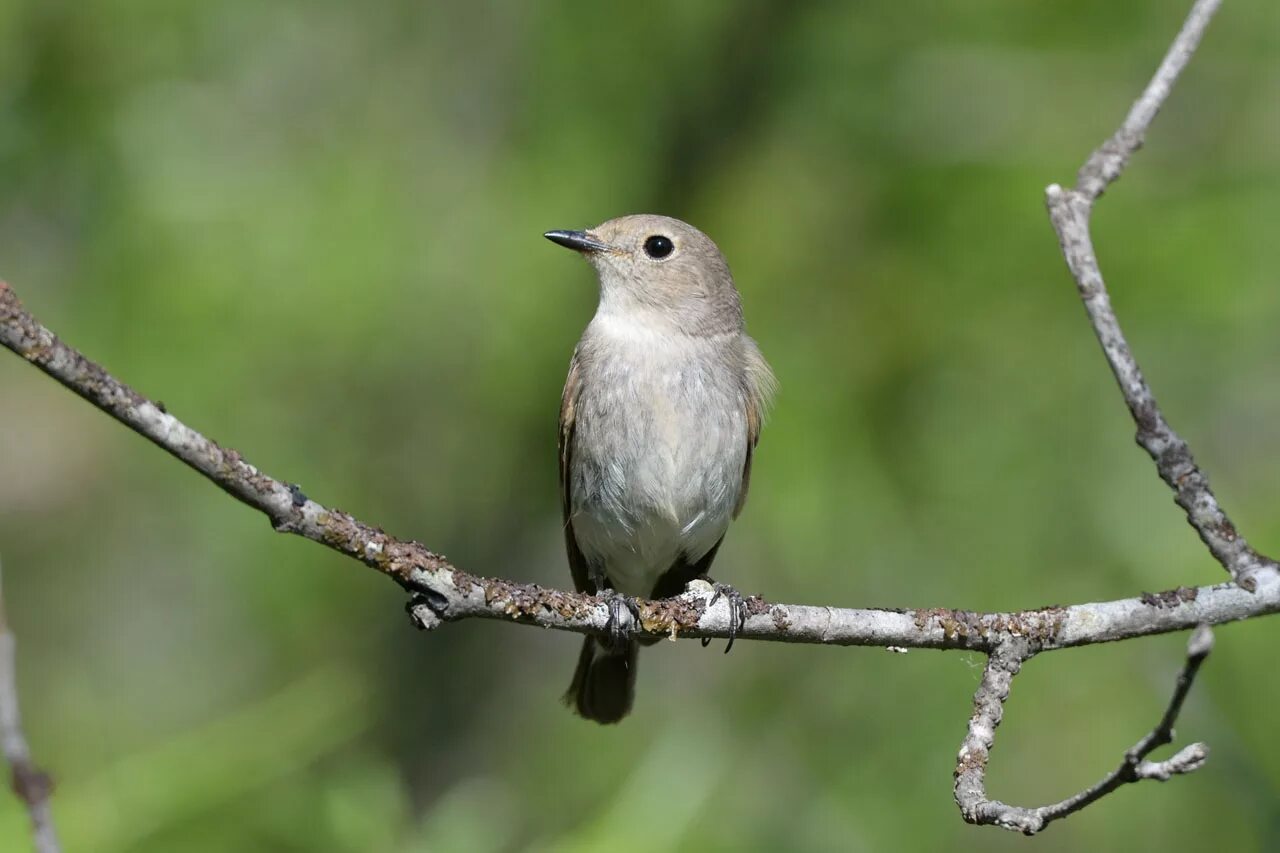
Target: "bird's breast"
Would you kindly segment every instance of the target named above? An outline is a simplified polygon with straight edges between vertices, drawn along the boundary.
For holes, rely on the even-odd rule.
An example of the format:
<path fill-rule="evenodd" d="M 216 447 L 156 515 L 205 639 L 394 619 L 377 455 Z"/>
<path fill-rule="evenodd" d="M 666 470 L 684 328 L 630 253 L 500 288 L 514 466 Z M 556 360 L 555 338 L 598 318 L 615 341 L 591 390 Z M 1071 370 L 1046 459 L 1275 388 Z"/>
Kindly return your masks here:
<path fill-rule="evenodd" d="M 713 547 L 726 530 L 739 494 L 747 446 L 746 426 L 740 379 L 731 361 L 710 342 L 664 337 L 646 329 L 605 327 L 603 340 L 586 341 L 591 344 L 577 404 L 571 463 L 572 524 L 580 547 L 590 562 L 602 563 L 615 587 L 630 594 L 649 595 L 654 581 L 681 555 L 695 561 Z"/>

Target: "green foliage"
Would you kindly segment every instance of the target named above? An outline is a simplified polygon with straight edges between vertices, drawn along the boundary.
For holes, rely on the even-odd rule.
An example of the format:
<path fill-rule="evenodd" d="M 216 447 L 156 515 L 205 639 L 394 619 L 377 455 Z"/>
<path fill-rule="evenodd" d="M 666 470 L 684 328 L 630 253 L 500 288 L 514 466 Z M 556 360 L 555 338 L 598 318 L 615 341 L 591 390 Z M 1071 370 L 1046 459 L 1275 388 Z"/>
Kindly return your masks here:
<path fill-rule="evenodd" d="M 443 551 L 467 570 L 564 587 L 554 460 L 556 406 L 568 356 L 596 298 L 589 268 L 542 240 L 540 232 L 648 210 L 692 220 L 721 243 L 742 288 L 750 325 L 783 386 L 757 458 L 752 501 L 720 554 L 718 575 L 771 599 L 811 603 L 992 609 L 1100 599 L 1222 579 L 1140 452 L 1067 276 L 1041 204 L 1045 184 L 1066 181 L 1139 92 L 1186 11 L 1173 3 L 599 3 L 69 2 L 0 2 L 0 271 L 44 322 L 175 414 L 315 497 Z M 414 635 L 394 586 L 318 548 L 272 534 L 266 522 L 13 358 L 0 358 L 0 535 L 29 739 L 60 782 L 54 811 L 70 850 L 307 851 L 1021 848 L 1020 837 L 963 826 L 950 798 L 950 775 L 980 661 L 973 656 L 738 645 L 728 658 L 686 643 L 644 654 L 635 716 L 608 730 L 577 721 L 557 703 L 575 658 L 577 638 L 485 623 Z M 1277 358 L 1280 32 L 1271 3 L 1228 3 L 1129 172 L 1098 207 L 1097 246 L 1122 321 L 1170 419 L 1192 443 L 1229 511 L 1262 550 L 1280 551 Z M 1273 747 L 1275 625 L 1265 621 L 1223 630 L 1179 731 L 1214 748 L 1208 768 L 1186 779 L 1129 789 L 1049 830 L 1040 849 L 1260 848 L 1280 845 L 1280 755 Z M 1181 658 L 1182 640 L 1168 637 L 1036 659 L 1016 686 L 992 772 L 992 795 L 1029 804 L 1058 798 L 1103 774 L 1157 717 Z M 24 814 L 1 798 L 0 847 L 26 844 Z"/>

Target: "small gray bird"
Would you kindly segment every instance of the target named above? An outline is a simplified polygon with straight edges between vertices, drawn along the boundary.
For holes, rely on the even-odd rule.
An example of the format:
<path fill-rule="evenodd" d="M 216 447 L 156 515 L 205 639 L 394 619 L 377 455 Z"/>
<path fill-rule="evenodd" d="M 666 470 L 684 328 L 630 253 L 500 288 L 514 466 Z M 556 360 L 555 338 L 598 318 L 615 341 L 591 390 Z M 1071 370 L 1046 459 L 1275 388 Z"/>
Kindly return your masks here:
<path fill-rule="evenodd" d="M 583 717 L 602 723 L 615 723 L 628 713 L 633 701 L 638 642 L 628 637 L 621 608 L 635 609 L 631 597 L 665 598 L 680 594 L 691 579 L 705 577 L 731 520 L 741 511 L 747 495 L 753 453 L 775 380 L 756 344 L 745 332 L 740 298 L 721 252 L 706 235 L 682 221 L 654 214 L 616 218 L 588 231 L 549 231 L 546 238 L 583 254 L 597 271 L 601 291 L 597 311 L 574 351 L 562 398 L 559 435 L 560 482 L 567 554 L 577 590 L 593 594 L 610 591 L 611 637 L 586 638 L 566 701 Z M 731 587 L 716 586 L 735 608 L 735 622 L 745 619 L 744 601 Z"/>

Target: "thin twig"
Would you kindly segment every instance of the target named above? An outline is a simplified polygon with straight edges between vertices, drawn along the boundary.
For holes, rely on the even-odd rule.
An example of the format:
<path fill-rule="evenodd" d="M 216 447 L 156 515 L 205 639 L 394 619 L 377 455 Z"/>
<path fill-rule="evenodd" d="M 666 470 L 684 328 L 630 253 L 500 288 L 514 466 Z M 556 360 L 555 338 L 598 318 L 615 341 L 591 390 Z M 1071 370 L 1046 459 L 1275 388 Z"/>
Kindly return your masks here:
<path fill-rule="evenodd" d="M 1213 17 L 1221 5 L 1221 0 L 1197 0 L 1150 82 L 1132 107 L 1116 133 L 1092 154 L 1077 174 L 1077 190 L 1091 201 L 1096 200 L 1110 184 L 1117 180 L 1127 165 L 1129 157 L 1144 144 L 1146 132 L 1171 92 L 1174 85 L 1196 51 Z"/>
<path fill-rule="evenodd" d="M 0 746 L 11 771 L 11 785 L 15 794 L 25 805 L 31 820 L 34 846 L 37 853 L 57 853 L 60 849 L 52 817 L 50 799 L 53 788 L 51 778 L 34 764 L 21 724 L 16 675 L 16 642 L 8 623 L 2 593 L 0 591 Z"/>
<path fill-rule="evenodd" d="M 122 383 L 57 338 L 25 310 L 9 286 L 0 281 L 0 343 L 198 471 L 234 497 L 266 514 L 276 530 L 303 536 L 356 559 L 394 579 L 414 595 L 409 609 L 419 627 L 434 628 L 444 620 L 471 618 L 497 619 L 583 633 L 603 632 L 608 619 L 608 606 L 597 597 L 467 574 L 418 543 L 396 539 L 377 528 L 307 498 L 300 489 L 266 475 L 233 450 L 219 446 Z M 856 609 L 768 603 L 756 597 L 747 600 L 749 615 L 738 637 L 799 643 L 992 651 L 1010 637 L 1025 637 L 1041 651 L 1188 629 L 1200 623 L 1216 624 L 1280 611 L 1280 573 L 1271 572 L 1253 596 L 1230 584 L 1174 590 L 1114 601 L 1004 613 L 981 613 L 943 608 L 906 610 Z M 652 637 L 728 638 L 731 615 L 726 601 L 710 606 L 710 587 L 672 599 L 639 602 L 640 632 Z"/>
<path fill-rule="evenodd" d="M 1003 718 L 1004 704 L 1009 694 L 1012 681 L 1032 653 L 1024 641 L 1014 640 L 996 649 L 989 656 L 978 687 L 974 694 L 973 709 L 966 734 L 958 754 L 954 780 L 954 796 L 964 818 L 968 823 L 993 825 L 1025 832 L 1034 832 L 1036 828 L 1024 818 L 1028 810 L 987 799 L 985 788 L 985 772 L 995 739 L 995 732 Z"/>
<path fill-rule="evenodd" d="M 1079 171 L 1075 189 L 1064 189 L 1055 183 L 1045 190 L 1049 215 L 1090 320 L 1137 427 L 1136 440 L 1155 461 L 1159 476 L 1174 490 L 1175 500 L 1211 553 L 1241 587 L 1252 590 L 1258 570 L 1276 563 L 1254 551 L 1226 515 L 1183 439 L 1172 428 L 1163 415 L 1119 326 L 1095 255 L 1090 230 L 1090 219 L 1094 202 L 1119 177 L 1132 154 L 1143 144 L 1146 132 L 1199 43 L 1221 0 L 1198 0 L 1154 76 L 1117 131 L 1093 153 Z"/>
<path fill-rule="evenodd" d="M 1197 628 L 1189 640 L 1187 658 L 1177 680 L 1174 692 L 1159 723 L 1126 753 L 1119 767 L 1094 785 L 1058 803 L 1035 808 L 1013 806 L 986 798 L 984 775 L 996 728 L 1000 722 L 1012 679 L 1031 652 L 1025 645 L 1011 644 L 991 655 L 974 700 L 974 712 L 959 755 L 955 778 L 955 797 L 965 819 L 971 823 L 996 825 L 1030 835 L 1040 831 L 1051 822 L 1077 812 L 1124 785 L 1148 779 L 1161 781 L 1199 769 L 1207 759 L 1208 747 L 1202 743 L 1193 743 L 1166 760 L 1153 762 L 1145 758 L 1158 747 L 1172 742 L 1174 724 L 1201 664 L 1213 648 L 1212 630 L 1202 625 Z"/>

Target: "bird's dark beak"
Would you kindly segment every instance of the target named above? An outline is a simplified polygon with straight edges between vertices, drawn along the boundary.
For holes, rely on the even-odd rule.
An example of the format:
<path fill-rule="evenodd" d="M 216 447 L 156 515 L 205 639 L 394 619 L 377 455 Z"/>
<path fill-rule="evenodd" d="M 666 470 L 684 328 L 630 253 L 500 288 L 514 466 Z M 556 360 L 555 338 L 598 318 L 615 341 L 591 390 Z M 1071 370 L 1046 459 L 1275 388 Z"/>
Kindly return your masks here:
<path fill-rule="evenodd" d="M 587 232 L 572 230 L 553 230 L 545 233 L 544 237 L 557 244 L 581 252 L 594 252 L 607 249 L 608 245 L 602 242 Z"/>

